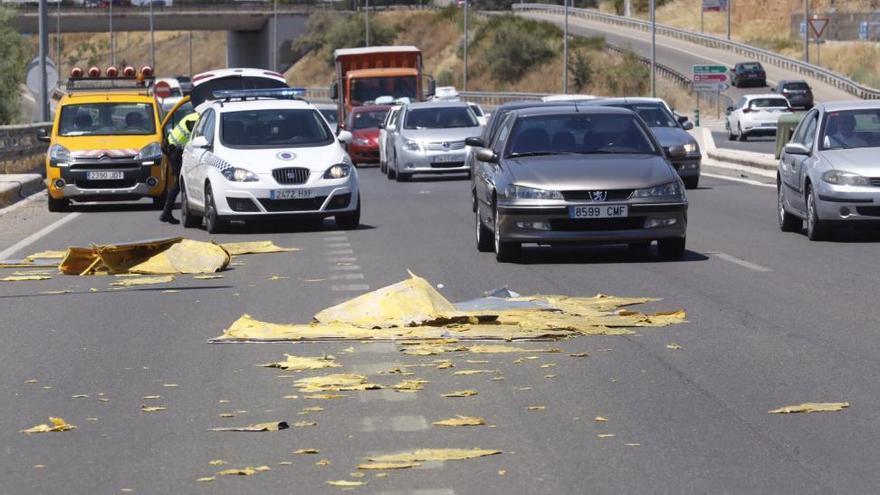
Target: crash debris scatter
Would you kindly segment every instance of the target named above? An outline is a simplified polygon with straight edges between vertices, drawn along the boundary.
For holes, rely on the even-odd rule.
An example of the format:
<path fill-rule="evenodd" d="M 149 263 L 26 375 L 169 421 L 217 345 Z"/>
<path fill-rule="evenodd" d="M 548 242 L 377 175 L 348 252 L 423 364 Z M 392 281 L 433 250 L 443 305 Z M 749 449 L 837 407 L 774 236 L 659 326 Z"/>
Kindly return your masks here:
<path fill-rule="evenodd" d="M 259 432 L 278 431 L 288 429 L 289 427 L 288 423 L 284 421 L 272 421 L 274 422 L 269 422 L 237 427 L 219 427 L 211 428 L 210 431 L 221 432 Z"/>
<path fill-rule="evenodd" d="M 21 430 L 21 432 L 27 434 L 70 431 L 77 428 L 75 426 L 67 423 L 63 418 L 57 417 L 49 417 L 50 424 L 40 424 L 27 429 Z"/>
<path fill-rule="evenodd" d="M 301 324 L 282 324 L 259 321 L 245 314 L 211 342 L 256 342 L 346 340 L 440 340 L 444 339 L 467 340 L 554 340 L 581 335 L 616 335 L 632 333 L 631 327 L 659 327 L 686 322 L 686 313 L 682 310 L 650 314 L 621 309 L 629 306 L 656 301 L 650 298 L 626 298 L 603 295 L 592 297 L 575 297 L 556 295 L 521 296 L 504 298 L 493 296 L 455 305 L 442 296 L 430 283 L 412 273 L 409 279 L 362 295 L 317 313 L 312 322 Z M 423 355 L 454 350 L 469 350 L 465 347 L 435 348 L 421 346 L 404 350 L 408 354 Z M 474 345 L 472 352 L 521 352 L 505 346 Z M 545 349 L 524 352 L 558 352 L 558 349 Z"/>
<path fill-rule="evenodd" d="M 810 413 L 817 412 L 837 412 L 849 407 L 849 402 L 811 403 L 813 402 L 803 403 L 804 404 L 786 406 L 769 411 L 769 413 L 774 414 Z"/>
<path fill-rule="evenodd" d="M 260 364 L 259 366 L 265 367 L 278 368 L 289 371 L 300 371 L 321 369 L 325 368 L 340 367 L 341 365 L 335 362 L 333 356 L 309 357 L 299 357 L 288 354 L 285 354 L 287 360 L 279 362 Z"/>
<path fill-rule="evenodd" d="M 485 425 L 485 420 L 482 418 L 457 415 L 455 418 L 451 418 L 433 422 L 432 424 L 438 426 L 476 426 Z"/>
<path fill-rule="evenodd" d="M 176 278 L 172 275 L 164 275 L 166 276 L 147 277 L 125 278 L 111 283 L 110 285 L 116 287 L 124 287 L 148 285 L 163 284 L 173 282 Z"/>

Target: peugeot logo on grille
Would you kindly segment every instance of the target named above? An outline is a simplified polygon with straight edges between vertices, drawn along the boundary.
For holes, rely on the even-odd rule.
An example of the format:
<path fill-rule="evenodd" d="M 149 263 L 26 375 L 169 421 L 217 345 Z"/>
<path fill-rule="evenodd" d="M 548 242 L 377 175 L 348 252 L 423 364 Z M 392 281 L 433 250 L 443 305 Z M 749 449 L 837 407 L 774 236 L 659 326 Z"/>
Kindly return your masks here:
<path fill-rule="evenodd" d="M 603 202 L 606 201 L 607 197 L 607 191 L 590 191 L 590 196 L 591 200 L 599 202 Z"/>

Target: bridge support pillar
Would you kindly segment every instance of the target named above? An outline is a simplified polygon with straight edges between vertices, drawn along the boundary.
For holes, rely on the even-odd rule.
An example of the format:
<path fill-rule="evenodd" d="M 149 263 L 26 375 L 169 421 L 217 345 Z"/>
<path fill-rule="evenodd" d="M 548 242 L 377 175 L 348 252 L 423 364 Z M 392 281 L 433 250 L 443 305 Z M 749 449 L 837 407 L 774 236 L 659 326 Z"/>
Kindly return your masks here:
<path fill-rule="evenodd" d="M 253 31 L 227 31 L 227 67 L 248 67 L 263 68 L 273 70 L 276 66 L 272 60 L 273 53 L 277 55 L 277 69 L 284 72 L 292 62 L 291 42 L 306 32 L 306 23 L 309 16 L 299 15 L 278 15 L 278 36 L 273 33 L 273 21 L 271 15 L 259 30 Z M 273 52 L 272 48 L 273 44 L 277 39 L 277 46 Z"/>

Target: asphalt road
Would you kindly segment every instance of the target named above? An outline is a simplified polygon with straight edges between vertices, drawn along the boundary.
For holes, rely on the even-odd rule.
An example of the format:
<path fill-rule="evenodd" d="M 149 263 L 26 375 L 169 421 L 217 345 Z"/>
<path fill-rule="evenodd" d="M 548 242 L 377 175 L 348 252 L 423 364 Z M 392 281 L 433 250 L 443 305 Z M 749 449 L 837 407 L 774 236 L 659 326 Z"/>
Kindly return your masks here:
<path fill-rule="evenodd" d="M 729 141 L 727 131 L 720 130 L 712 132 L 716 147 L 730 149 L 760 153 L 771 154 L 775 152 L 775 136 L 755 136 L 749 137 L 747 141 Z"/>
<path fill-rule="evenodd" d="M 427 180 L 401 184 L 386 181 L 375 169 L 361 170 L 364 204 L 363 227 L 355 231 L 278 229 L 246 229 L 218 237 L 157 223 L 155 212 L 135 207 L 86 207 L 72 217 L 45 213 L 42 201 L 33 201 L 0 216 L 0 250 L 6 258 L 66 246 L 180 235 L 221 241 L 270 239 L 303 251 L 245 257 L 219 280 L 195 280 L 186 275 L 167 285 L 109 291 L 110 277 L 55 276 L 52 280 L 0 284 L 4 345 L 0 346 L 0 493 L 212 493 L 229 494 L 336 493 L 325 481 L 346 479 L 365 455 L 419 448 L 453 447 L 499 449 L 503 454 L 472 460 L 429 463 L 380 478 L 368 472 L 360 492 L 402 494 L 543 493 L 871 493 L 878 483 L 880 382 L 876 273 L 877 237 L 844 233 L 840 242 L 810 243 L 803 235 L 779 233 L 774 216 L 774 189 L 704 176 L 702 189 L 690 191 L 689 251 L 684 262 L 667 262 L 620 247 L 527 248 L 522 263 L 502 264 L 475 250 L 466 180 Z M 405 356 L 393 343 L 206 344 L 243 313 L 272 322 L 305 322 L 320 309 L 360 293 L 405 279 L 407 268 L 427 278 L 452 300 L 464 300 L 503 285 L 522 293 L 661 297 L 649 309 L 687 309 L 690 323 L 614 337 L 585 337 L 551 344 L 564 350 L 516 365 L 510 355 Z M 503 375 L 454 376 L 447 370 L 417 367 L 415 377 L 430 380 L 423 391 L 407 394 L 388 391 L 348 392 L 343 400 L 306 400 L 292 387 L 290 373 L 253 365 L 283 359 L 284 352 L 312 356 L 332 353 L 345 366 L 332 371 L 365 373 L 380 384 L 396 383 L 399 377 L 378 372 L 397 366 L 452 358 L 457 369 L 485 366 Z M 843 412 L 787 416 L 767 414 L 770 409 L 810 401 L 850 401 L 853 406 Z M 319 425 L 264 433 L 206 432 L 210 427 L 305 419 Z M 56 415 L 77 426 L 75 431 L 27 436 L 18 431 L 46 421 Z M 249 477 L 219 477 L 209 484 L 195 481 L 224 468 L 264 465 L 272 469 Z M 459 414 L 485 417 L 489 426 L 440 429 L 430 422 Z M 479 396 L 462 399 L 441 398 L 440 393 L 463 388 L 477 388 Z M 24 237 L 34 242 L 12 254 L 8 247 Z M 162 412 L 141 413 L 144 403 L 168 407 Z M 321 449 L 319 455 L 293 455 L 300 447 Z M 317 405 L 325 410 L 300 416 L 303 408 Z M 467 364 L 465 359 L 487 359 L 490 364 Z M 72 290 L 60 295 L 40 294 L 52 290 Z"/>

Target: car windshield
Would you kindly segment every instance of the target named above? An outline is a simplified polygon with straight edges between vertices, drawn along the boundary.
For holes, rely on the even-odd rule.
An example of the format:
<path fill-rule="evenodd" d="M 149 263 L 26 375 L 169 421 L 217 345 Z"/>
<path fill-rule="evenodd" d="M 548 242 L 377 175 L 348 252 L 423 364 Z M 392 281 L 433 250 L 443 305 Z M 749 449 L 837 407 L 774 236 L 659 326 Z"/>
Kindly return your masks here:
<path fill-rule="evenodd" d="M 780 98 L 758 98 L 750 101 L 749 106 L 751 108 L 786 108 L 789 106 L 787 100 Z"/>
<path fill-rule="evenodd" d="M 656 128 L 671 128 L 678 127 L 678 123 L 669 112 L 664 105 L 657 103 L 645 103 L 633 104 L 626 104 L 612 105 L 617 107 L 626 108 L 635 112 L 649 127 Z"/>
<path fill-rule="evenodd" d="M 544 115 L 519 118 L 516 123 L 509 139 L 508 150 L 508 157 L 537 155 L 574 154 L 656 154 L 657 150 L 651 139 L 633 115 L 613 114 L 568 114 L 564 115 Z"/>
<path fill-rule="evenodd" d="M 377 110 L 371 111 L 356 112 L 352 114 L 352 124 L 351 128 L 354 130 L 372 128 L 378 128 L 379 124 L 385 120 L 388 110 Z"/>
<path fill-rule="evenodd" d="M 791 90 L 804 91 L 810 89 L 808 85 L 804 82 L 794 82 L 790 83 L 785 83 L 783 90 Z"/>
<path fill-rule="evenodd" d="M 746 63 L 741 66 L 743 70 L 750 71 L 755 71 L 762 70 L 762 66 L 758 63 Z"/>
<path fill-rule="evenodd" d="M 239 148 L 294 147 L 327 145 L 333 143 L 333 136 L 316 110 L 308 109 L 284 109 L 280 110 L 259 110 L 228 112 L 222 114 L 220 131 L 221 141 L 226 147 Z"/>
<path fill-rule="evenodd" d="M 880 147 L 880 109 L 867 109 L 863 110 L 832 112 L 826 114 L 823 138 L 821 142 L 821 149 L 825 150 Z"/>
<path fill-rule="evenodd" d="M 415 76 L 399 76 L 397 77 L 386 77 L 356 78 L 351 80 L 351 96 L 352 104 L 357 105 L 372 101 L 384 96 L 390 97 L 394 100 L 401 98 L 408 98 L 413 101 L 417 100 L 417 81 Z"/>
<path fill-rule="evenodd" d="M 61 111 L 58 134 L 62 136 L 108 135 L 150 135 L 156 132 L 155 112 L 153 105 L 146 103 L 121 103 L 95 103 L 64 105 Z"/>
<path fill-rule="evenodd" d="M 326 120 L 331 124 L 338 124 L 338 114 L 336 108 L 333 109 L 319 109 L 319 110 Z"/>
<path fill-rule="evenodd" d="M 469 104 L 470 107 L 476 116 L 480 117 L 484 115 L 480 106 L 476 104 Z"/>
<path fill-rule="evenodd" d="M 407 112 L 404 125 L 404 129 L 431 129 L 475 127 L 480 126 L 472 111 L 468 108 L 464 106 L 457 106 L 455 107 L 439 107 L 414 109 Z"/>

